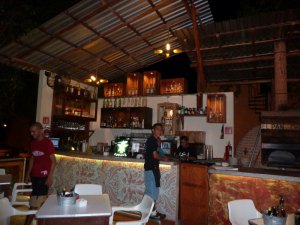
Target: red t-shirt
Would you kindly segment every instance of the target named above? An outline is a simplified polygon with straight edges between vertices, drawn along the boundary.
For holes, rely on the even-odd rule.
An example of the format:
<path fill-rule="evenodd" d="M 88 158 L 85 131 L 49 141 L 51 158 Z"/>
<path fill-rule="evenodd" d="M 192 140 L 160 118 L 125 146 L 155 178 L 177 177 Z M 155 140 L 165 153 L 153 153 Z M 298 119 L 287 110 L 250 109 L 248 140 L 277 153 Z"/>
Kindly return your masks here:
<path fill-rule="evenodd" d="M 47 138 L 44 138 L 40 141 L 32 141 L 30 148 L 30 153 L 34 158 L 33 167 L 31 172 L 31 176 L 36 177 L 47 177 L 50 171 L 51 167 L 51 162 L 50 155 L 55 154 L 54 147 L 51 141 Z"/>

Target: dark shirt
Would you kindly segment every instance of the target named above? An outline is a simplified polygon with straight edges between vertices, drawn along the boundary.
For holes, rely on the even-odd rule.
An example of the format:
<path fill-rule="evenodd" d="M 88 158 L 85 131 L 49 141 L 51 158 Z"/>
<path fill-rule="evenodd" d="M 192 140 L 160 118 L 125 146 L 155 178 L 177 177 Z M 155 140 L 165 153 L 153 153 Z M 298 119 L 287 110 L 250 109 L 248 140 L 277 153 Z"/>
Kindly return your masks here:
<path fill-rule="evenodd" d="M 147 140 L 145 144 L 145 161 L 144 168 L 146 171 L 149 170 L 153 170 L 153 169 L 158 167 L 159 165 L 159 160 L 155 159 L 153 156 L 153 152 L 157 150 L 158 146 L 158 141 L 152 134 Z"/>
<path fill-rule="evenodd" d="M 195 151 L 196 150 L 190 147 L 184 148 L 181 146 L 180 145 L 177 149 L 176 154 L 178 157 L 181 153 L 185 153 L 186 155 L 189 154 L 189 157 L 193 157 L 197 158 L 197 152 Z"/>

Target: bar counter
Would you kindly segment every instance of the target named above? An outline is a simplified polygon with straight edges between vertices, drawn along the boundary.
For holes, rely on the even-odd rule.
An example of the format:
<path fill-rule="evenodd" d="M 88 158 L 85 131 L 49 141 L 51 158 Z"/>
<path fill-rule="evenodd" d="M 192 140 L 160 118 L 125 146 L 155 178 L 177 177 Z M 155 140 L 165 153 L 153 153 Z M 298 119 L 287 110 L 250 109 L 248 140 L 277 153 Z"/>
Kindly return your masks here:
<path fill-rule="evenodd" d="M 74 187 L 76 183 L 90 183 L 101 184 L 103 188 L 103 193 L 109 194 L 112 206 L 125 205 L 135 205 L 141 201 L 144 191 L 144 159 L 127 158 L 110 156 L 105 156 L 97 154 L 91 155 L 87 154 L 63 152 L 56 152 L 57 165 L 54 174 L 54 182 L 52 190 L 53 193 L 55 188 L 65 188 L 68 190 Z M 161 181 L 160 196 L 157 205 L 159 211 L 166 214 L 168 219 L 176 222 L 178 213 L 179 175 L 179 170 L 178 163 L 174 162 L 160 162 L 161 176 Z"/>
<path fill-rule="evenodd" d="M 287 213 L 294 213 L 300 206 L 300 172 L 294 171 L 284 171 L 267 169 L 249 168 L 239 168 L 239 171 L 223 170 L 216 170 L 211 167 L 208 171 L 209 175 L 209 217 L 208 224 L 222 224 L 229 225 L 227 202 L 237 199 L 252 199 L 257 209 L 261 212 L 271 206 L 278 205 L 281 194 L 284 198 Z"/>

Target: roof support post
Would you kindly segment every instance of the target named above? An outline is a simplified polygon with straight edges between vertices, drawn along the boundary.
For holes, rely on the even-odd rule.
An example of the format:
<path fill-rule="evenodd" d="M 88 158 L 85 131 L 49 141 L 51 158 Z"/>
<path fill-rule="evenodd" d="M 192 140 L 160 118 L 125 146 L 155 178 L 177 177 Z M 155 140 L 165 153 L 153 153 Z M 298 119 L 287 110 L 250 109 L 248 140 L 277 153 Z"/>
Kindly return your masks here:
<path fill-rule="evenodd" d="M 203 98 L 202 93 L 205 91 L 206 87 L 206 81 L 204 76 L 203 65 L 202 57 L 200 47 L 200 42 L 199 38 L 198 27 L 196 17 L 196 9 L 194 5 L 195 4 L 191 4 L 191 11 L 193 24 L 194 38 L 195 45 L 197 57 L 197 90 L 198 94 L 197 101 L 197 108 L 201 108 L 203 104 Z"/>
<path fill-rule="evenodd" d="M 287 105 L 287 69 L 286 48 L 286 43 L 283 39 L 279 41 L 275 41 L 274 44 L 274 68 L 273 97 L 274 101 L 273 102 L 273 109 L 277 111 L 286 107 Z"/>

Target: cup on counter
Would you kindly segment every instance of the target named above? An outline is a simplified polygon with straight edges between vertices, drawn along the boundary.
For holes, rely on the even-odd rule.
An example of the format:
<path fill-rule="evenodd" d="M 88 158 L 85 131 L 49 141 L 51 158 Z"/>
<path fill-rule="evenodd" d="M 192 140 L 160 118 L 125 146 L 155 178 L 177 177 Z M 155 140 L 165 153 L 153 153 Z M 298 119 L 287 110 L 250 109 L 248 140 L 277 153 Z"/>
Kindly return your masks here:
<path fill-rule="evenodd" d="M 205 159 L 208 160 L 212 160 L 213 158 L 213 146 L 211 145 L 205 145 L 204 147 L 204 151 Z"/>
<path fill-rule="evenodd" d="M 234 157 L 229 157 L 229 164 L 232 166 L 236 166 L 238 163 L 238 159 Z"/>

